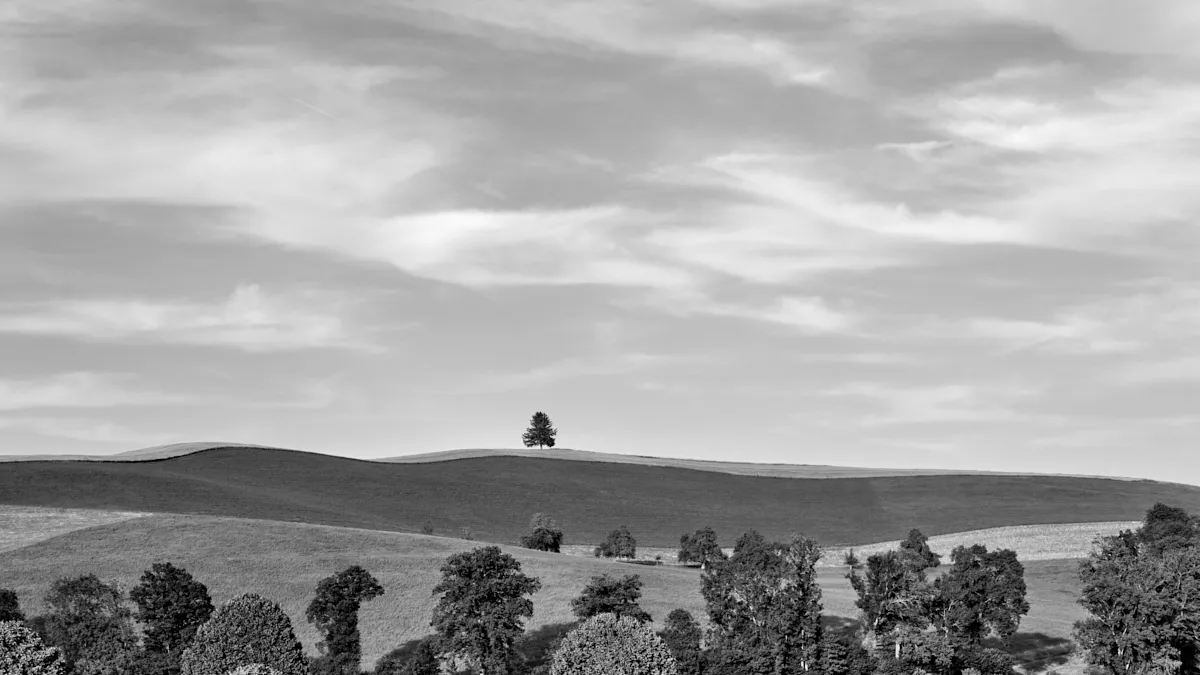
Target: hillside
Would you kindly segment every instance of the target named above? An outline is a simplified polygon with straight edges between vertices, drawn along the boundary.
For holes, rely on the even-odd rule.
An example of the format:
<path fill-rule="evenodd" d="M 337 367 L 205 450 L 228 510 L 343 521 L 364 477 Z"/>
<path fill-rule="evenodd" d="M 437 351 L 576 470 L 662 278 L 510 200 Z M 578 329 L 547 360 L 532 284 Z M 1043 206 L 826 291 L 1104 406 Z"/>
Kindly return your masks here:
<path fill-rule="evenodd" d="M 439 577 L 438 569 L 447 556 L 481 544 L 456 539 L 286 523 L 208 517 L 151 515 L 76 531 L 0 555 L 0 587 L 14 588 L 29 614 L 42 611 L 40 599 L 56 578 L 94 572 L 106 580 L 118 580 L 128 589 L 154 561 L 170 561 L 186 568 L 208 587 L 218 603 L 244 592 L 257 592 L 276 601 L 288 612 L 306 649 L 313 652 L 317 635 L 302 617 L 318 580 L 352 564 L 362 564 L 383 583 L 385 595 L 365 605 L 361 615 L 364 663 L 371 664 L 390 649 L 429 633 L 428 621 L 435 599 L 430 592 Z M 609 561 L 504 548 L 520 560 L 525 572 L 542 580 L 543 589 L 534 596 L 535 612 L 530 628 L 544 633 L 572 620 L 569 603 L 594 574 L 639 574 L 644 582 L 643 605 L 659 624 L 673 608 L 683 607 L 702 619 L 705 611 L 699 591 L 699 570 L 683 568 L 635 566 Z M 1081 614 L 1074 600 L 1078 594 L 1074 561 L 1051 561 L 1026 564 L 1031 612 L 1022 625 L 1017 645 L 1039 647 L 1061 643 Z M 854 615 L 853 594 L 838 567 L 819 570 L 826 612 L 833 624 L 844 624 Z"/>
<path fill-rule="evenodd" d="M 0 469 L 0 504 L 215 515 L 412 532 L 429 522 L 439 533 L 456 533 L 468 526 L 481 541 L 516 542 L 534 512 L 549 512 L 565 527 L 567 544 L 595 544 L 612 528 L 626 523 L 643 546 L 673 546 L 681 533 L 711 524 L 726 543 L 752 527 L 775 539 L 799 531 L 829 546 L 900 539 L 914 526 L 931 535 L 1014 525 L 1138 520 L 1157 500 L 1200 510 L 1200 488 L 1167 483 L 1055 476 L 959 475 L 809 479 L 750 476 L 658 466 L 514 457 L 486 457 L 422 463 L 393 464 L 274 449 L 215 448 L 171 458 L 136 462 L 13 462 Z"/>

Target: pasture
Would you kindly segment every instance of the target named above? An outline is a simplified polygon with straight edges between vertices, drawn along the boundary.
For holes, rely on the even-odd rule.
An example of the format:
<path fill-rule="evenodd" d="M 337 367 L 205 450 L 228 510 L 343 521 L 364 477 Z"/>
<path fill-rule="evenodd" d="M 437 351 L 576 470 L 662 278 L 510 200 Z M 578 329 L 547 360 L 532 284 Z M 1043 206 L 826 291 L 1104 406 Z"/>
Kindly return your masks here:
<path fill-rule="evenodd" d="M 237 517 L 414 533 L 428 522 L 440 534 L 456 535 L 466 526 L 481 540 L 514 543 L 525 533 L 530 515 L 542 511 L 555 517 L 565 530 L 565 544 L 592 546 L 616 525 L 627 524 L 641 546 L 674 547 L 682 533 L 712 525 L 727 546 L 739 534 L 753 528 L 777 540 L 799 531 L 831 546 L 900 539 L 914 526 L 929 535 L 1011 526 L 1136 520 L 1155 502 L 1168 502 L 1192 511 L 1200 510 L 1199 487 L 1156 482 L 1058 476 L 948 475 L 806 479 L 752 476 L 660 466 L 504 456 L 494 456 L 421 463 L 382 463 L 293 451 L 242 447 L 210 449 L 165 459 L 131 462 L 38 461 L 6 463 L 0 473 L 0 504 Z"/>

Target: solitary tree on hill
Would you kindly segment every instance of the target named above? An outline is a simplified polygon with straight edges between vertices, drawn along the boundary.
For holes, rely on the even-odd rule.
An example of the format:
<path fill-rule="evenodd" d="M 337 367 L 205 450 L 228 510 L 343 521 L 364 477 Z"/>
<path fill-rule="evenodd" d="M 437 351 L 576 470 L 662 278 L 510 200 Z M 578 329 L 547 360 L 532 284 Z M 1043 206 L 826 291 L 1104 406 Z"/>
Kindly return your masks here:
<path fill-rule="evenodd" d="M 548 415 L 543 412 L 539 411 L 532 416 L 530 426 L 523 435 L 523 442 L 526 447 L 538 446 L 539 448 L 555 446 L 555 437 L 558 431 L 552 427 L 552 423 Z"/>

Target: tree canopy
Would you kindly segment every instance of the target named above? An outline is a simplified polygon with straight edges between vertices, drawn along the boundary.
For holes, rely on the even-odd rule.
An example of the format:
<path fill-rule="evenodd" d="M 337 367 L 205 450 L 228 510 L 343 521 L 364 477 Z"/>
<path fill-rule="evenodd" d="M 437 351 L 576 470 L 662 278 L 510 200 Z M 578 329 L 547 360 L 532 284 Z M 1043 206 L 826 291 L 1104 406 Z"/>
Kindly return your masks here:
<path fill-rule="evenodd" d="M 702 628 L 690 612 L 683 609 L 675 609 L 668 614 L 663 631 L 659 635 L 674 657 L 679 675 L 700 675 L 702 659 L 701 645 L 703 636 Z"/>
<path fill-rule="evenodd" d="M 172 662 L 176 662 L 197 631 L 211 616 L 214 610 L 207 587 L 202 583 L 194 579 L 188 571 L 167 562 L 153 564 L 150 570 L 144 572 L 138 585 L 130 590 L 130 598 L 138 607 L 136 618 L 143 626 L 143 648 L 148 652 L 164 653 L 173 656 Z"/>
<path fill-rule="evenodd" d="M 222 605 L 205 624 L 198 629 L 191 643 L 181 658 L 182 675 L 224 675 L 240 667 L 259 664 L 275 669 L 283 675 L 308 675 L 308 663 L 301 644 L 295 635 L 290 619 L 276 603 L 255 594 L 243 594 Z"/>
<path fill-rule="evenodd" d="M 560 552 L 563 539 L 563 532 L 556 522 L 546 514 L 538 513 L 531 518 L 530 526 L 531 532 L 521 538 L 521 546 L 530 549 L 556 553 Z"/>
<path fill-rule="evenodd" d="M 306 611 L 306 619 L 316 627 L 323 639 L 317 644 L 321 655 L 319 669 L 330 675 L 358 675 L 361 658 L 361 641 L 358 626 L 358 614 L 362 603 L 373 600 L 384 593 L 384 589 L 372 575 L 359 565 L 354 565 L 320 581 L 315 594 Z"/>
<path fill-rule="evenodd" d="M 18 675 L 66 675 L 66 664 L 60 651 L 57 647 L 46 646 L 38 635 L 18 620 L 0 621 L 0 673 Z"/>
<path fill-rule="evenodd" d="M 522 439 L 525 447 L 554 447 L 557 430 L 552 427 L 552 422 L 546 413 L 539 411 L 532 416 L 529 428 L 524 433 Z"/>
<path fill-rule="evenodd" d="M 552 656 L 551 675 L 677 675 L 676 665 L 670 650 L 648 625 L 627 616 L 621 617 L 611 614 L 600 614 L 588 619 L 565 636 Z"/>
<path fill-rule="evenodd" d="M 951 553 L 952 565 L 948 572 L 934 583 L 935 596 L 932 617 L 936 626 L 950 638 L 978 645 L 985 637 L 994 636 L 1006 642 L 1016 631 L 1022 618 L 1030 609 L 1027 601 L 1023 567 L 1013 550 L 1003 549 L 989 552 L 986 547 L 977 544 L 969 547 L 959 546 Z"/>
<path fill-rule="evenodd" d="M 14 590 L 4 588 L 0 588 L 0 622 L 9 621 L 25 621 L 26 617 L 20 608 L 18 596 Z"/>
<path fill-rule="evenodd" d="M 579 619 L 584 620 L 600 614 L 612 614 L 619 617 L 626 616 L 642 622 L 651 622 L 651 616 L 638 605 L 641 594 L 642 582 L 639 575 L 628 575 L 618 578 L 604 574 L 593 577 L 580 596 L 574 599 L 571 604 L 573 612 Z"/>
<path fill-rule="evenodd" d="M 125 597 L 116 583 L 105 584 L 94 573 L 78 577 L 57 579 L 43 600 L 48 610 L 39 622 L 46 642 L 61 649 L 68 670 L 78 675 L 115 675 L 128 670 L 136 654 L 137 638 L 132 620 L 132 613 L 125 603 Z"/>
<path fill-rule="evenodd" d="M 594 556 L 599 557 L 605 557 L 632 558 L 636 557 L 636 541 L 626 525 L 621 525 L 620 527 L 610 532 L 604 541 L 594 549 Z"/>
<path fill-rule="evenodd" d="M 690 535 L 685 534 L 680 537 L 680 547 L 677 557 L 679 563 L 699 563 L 702 569 L 706 569 L 711 562 L 727 560 L 727 556 L 721 548 L 717 540 L 717 536 L 713 528 L 706 526 Z"/>

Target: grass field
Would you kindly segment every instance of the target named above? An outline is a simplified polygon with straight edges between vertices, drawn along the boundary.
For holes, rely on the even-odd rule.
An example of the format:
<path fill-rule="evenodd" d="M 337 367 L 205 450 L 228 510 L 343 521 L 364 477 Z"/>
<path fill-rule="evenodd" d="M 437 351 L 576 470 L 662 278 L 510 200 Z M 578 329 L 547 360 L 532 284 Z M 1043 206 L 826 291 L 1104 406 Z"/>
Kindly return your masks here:
<path fill-rule="evenodd" d="M 177 515 L 152 515 L 83 529 L 0 554 L 0 587 L 15 588 L 26 611 L 41 612 L 41 597 L 56 578 L 94 572 L 107 580 L 117 580 L 128 589 L 154 561 L 170 561 L 185 567 L 209 587 L 217 603 L 251 590 L 277 601 L 288 611 L 306 648 L 313 651 L 317 635 L 302 618 L 318 580 L 351 564 L 362 564 L 382 582 L 387 594 L 364 606 L 361 625 L 365 663 L 372 663 L 390 649 L 427 634 L 439 567 L 447 556 L 482 544 L 455 539 L 291 523 Z M 506 547 L 522 564 L 525 572 L 542 579 L 543 590 L 534 597 L 535 613 L 529 629 L 546 634 L 571 621 L 569 603 L 595 573 L 640 574 L 645 584 L 643 605 L 659 622 L 675 607 L 684 607 L 700 618 L 705 614 L 699 591 L 699 570 L 678 567 L 645 567 L 589 558 L 542 553 Z M 1031 655 L 1062 644 L 1069 635 L 1072 622 L 1083 615 L 1075 602 L 1078 592 L 1075 561 L 1045 561 L 1026 564 L 1031 612 L 1023 623 L 1018 645 Z M 853 593 L 839 568 L 823 568 L 819 575 L 827 615 L 848 621 L 854 616 Z"/>
<path fill-rule="evenodd" d="M 16 549 L 74 531 L 100 525 L 118 522 L 148 515 L 144 513 L 77 509 L 66 509 L 12 506 L 0 506 L 0 552 Z"/>
<path fill-rule="evenodd" d="M 169 459 L 134 462 L 13 462 L 0 470 L 0 504 L 231 516 L 416 533 L 426 521 L 439 533 L 457 533 L 466 525 L 482 540 L 516 543 L 534 512 L 550 513 L 564 526 L 567 544 L 594 545 L 612 528 L 626 523 L 642 546 L 674 546 L 681 534 L 709 524 L 729 546 L 739 533 L 754 528 L 775 539 L 799 531 L 828 545 L 900 539 L 914 526 L 931 535 L 1004 526 L 1139 519 L 1154 502 L 1162 501 L 1194 511 L 1200 509 L 1200 488 L 1168 483 L 1050 476 L 963 475 L 820 479 L 774 478 L 642 465 L 513 457 L 488 457 L 424 463 L 388 464 L 291 451 L 241 448 L 208 450 Z"/>

